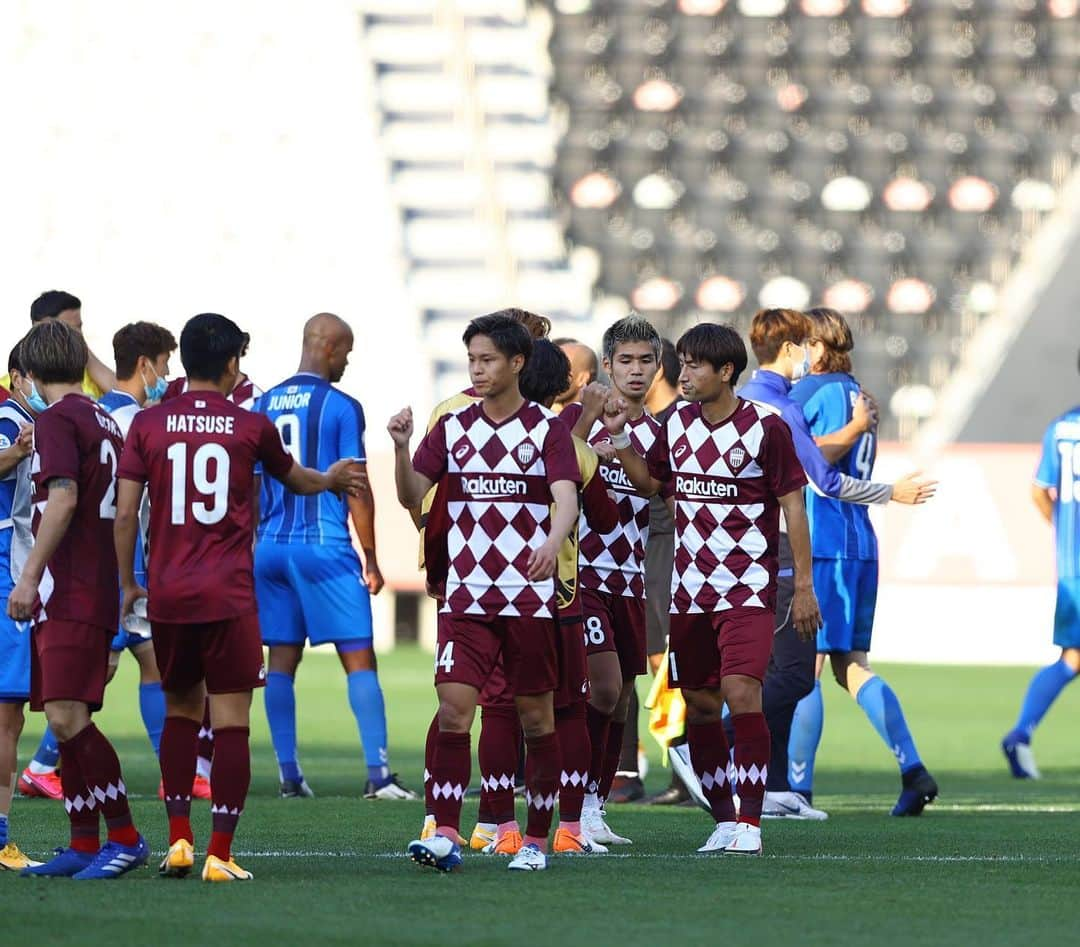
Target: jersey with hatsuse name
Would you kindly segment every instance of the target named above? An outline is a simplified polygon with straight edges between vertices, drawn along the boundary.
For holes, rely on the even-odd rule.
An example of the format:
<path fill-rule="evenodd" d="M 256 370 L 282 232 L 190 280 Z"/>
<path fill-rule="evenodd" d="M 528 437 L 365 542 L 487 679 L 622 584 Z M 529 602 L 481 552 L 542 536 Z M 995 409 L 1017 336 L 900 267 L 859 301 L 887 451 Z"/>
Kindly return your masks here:
<path fill-rule="evenodd" d="M 611 532 L 601 533 L 592 529 L 582 516 L 580 532 L 580 580 L 583 588 L 604 593 L 645 599 L 644 565 L 650 518 L 650 500 L 640 495 L 628 478 L 618 456 L 600 460 L 599 473 L 616 502 L 619 513 L 619 525 Z M 626 424 L 626 432 L 636 453 L 646 457 L 656 439 L 660 424 L 646 412 Z M 610 443 L 610 435 L 601 421 L 597 419 L 589 434 L 589 444 Z M 570 404 L 562 412 L 571 426 L 580 414 L 581 404 Z"/>
<path fill-rule="evenodd" d="M 41 609 L 38 620 L 60 619 L 115 630 L 118 622 L 119 602 L 117 592 L 119 577 L 113 542 L 113 529 L 116 513 L 116 473 L 124 442 L 118 424 L 106 411 L 84 394 L 68 394 L 39 415 L 35 423 L 32 469 L 34 481 L 34 506 L 33 529 L 36 537 L 48 499 L 51 480 L 72 480 L 77 488 L 77 504 L 68 527 L 48 562 L 39 586 Z"/>
<path fill-rule="evenodd" d="M 651 476 L 664 483 L 664 494 L 674 498 L 676 547 L 670 612 L 677 615 L 716 612 L 736 607 L 774 608 L 779 536 L 779 498 L 803 487 L 807 481 L 785 421 L 765 408 L 740 398 L 732 415 L 715 425 L 704 419 L 700 403 L 680 402 L 663 424 L 646 458 Z"/>
<path fill-rule="evenodd" d="M 1080 547 L 1077 542 L 1080 537 L 1080 405 L 1066 412 L 1050 423 L 1044 435 L 1041 455 L 1034 482 L 1041 487 L 1055 491 L 1056 495 L 1053 505 L 1053 522 L 1055 534 L 1057 559 L 1057 571 L 1059 579 L 1080 579 Z"/>
<path fill-rule="evenodd" d="M 556 586 L 552 579 L 532 583 L 527 577 L 529 556 L 546 541 L 551 529 L 551 485 L 562 480 L 580 484 L 581 479 L 570 431 L 552 412 L 535 403 L 525 402 L 517 412 L 497 424 L 487 417 L 480 402 L 444 414 L 425 437 L 413 457 L 414 470 L 433 482 L 446 490 L 449 527 L 447 535 L 448 572 L 443 612 L 456 614 L 533 617 L 554 617 L 556 610 Z"/>
<path fill-rule="evenodd" d="M 33 486 L 31 476 L 32 460 L 28 454 L 0 480 L 0 557 L 7 566 L 0 569 L 0 596 L 7 596 L 18 581 L 33 543 L 32 528 L 32 502 Z M 0 403 L 0 450 L 6 450 L 15 444 L 23 427 L 34 423 L 31 415 L 24 410 L 13 397 Z"/>
<path fill-rule="evenodd" d="M 820 559 L 851 559 L 873 561 L 878 558 L 877 540 L 867 506 L 843 501 L 809 490 L 805 493 L 814 557 Z M 854 377 L 846 373 L 826 373 L 806 377 L 792 387 L 791 397 L 801 405 L 812 434 L 817 438 L 833 433 L 844 427 L 852 420 L 854 408 L 861 393 L 861 387 Z M 871 481 L 876 457 L 877 438 L 874 430 L 862 435 L 851 450 L 835 464 L 841 473 L 860 480 Z"/>
<path fill-rule="evenodd" d="M 258 463 L 269 476 L 286 477 L 295 461 L 285 450 L 276 428 L 265 416 L 242 409 L 215 391 L 197 390 L 140 412 L 133 420 L 118 472 L 120 478 L 147 484 L 150 500 L 152 541 L 148 566 L 150 620 L 188 625 L 222 621 L 255 612 L 253 569 L 254 504 L 253 478 Z"/>
<path fill-rule="evenodd" d="M 278 430 L 285 448 L 299 464 L 323 471 L 339 460 L 349 458 L 365 464 L 365 419 L 361 404 L 317 375 L 302 372 L 267 390 L 256 402 L 254 410 L 270 419 Z M 261 489 L 261 518 L 258 530 L 259 541 L 287 544 L 314 544 L 352 547 L 348 525 L 348 500 L 329 492 L 308 496 L 297 495 L 273 478 L 263 478 Z"/>

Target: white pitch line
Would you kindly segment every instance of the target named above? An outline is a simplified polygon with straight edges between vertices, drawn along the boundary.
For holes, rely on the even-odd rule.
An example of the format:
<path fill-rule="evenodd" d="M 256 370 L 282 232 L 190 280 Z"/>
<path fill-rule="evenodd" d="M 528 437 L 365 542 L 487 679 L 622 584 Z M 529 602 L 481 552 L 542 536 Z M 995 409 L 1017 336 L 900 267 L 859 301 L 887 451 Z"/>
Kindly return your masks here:
<path fill-rule="evenodd" d="M 762 857 L 769 860 L 785 861 L 861 863 L 870 862 L 890 863 L 899 862 L 952 864 L 950 863 L 1053 864 L 1077 861 L 1074 856 L 1064 855 L 1029 856 L 1025 855 L 895 855 L 797 854 L 769 853 Z M 366 858 L 407 860 L 406 852 L 389 852 L 369 853 L 354 851 L 250 851 L 233 853 L 239 858 Z M 682 861 L 698 861 L 725 860 L 714 855 L 701 855 L 693 853 L 612 853 L 589 858 L 573 857 L 574 861 L 604 861 L 616 859 Z M 476 857 L 476 862 L 489 860 Z"/>

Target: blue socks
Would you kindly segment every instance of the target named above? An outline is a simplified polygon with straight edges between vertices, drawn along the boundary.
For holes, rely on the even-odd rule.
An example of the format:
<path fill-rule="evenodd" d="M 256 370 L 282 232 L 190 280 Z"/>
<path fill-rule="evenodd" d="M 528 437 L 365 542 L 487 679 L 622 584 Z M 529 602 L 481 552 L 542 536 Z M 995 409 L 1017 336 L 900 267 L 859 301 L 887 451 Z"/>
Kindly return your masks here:
<path fill-rule="evenodd" d="M 1015 736 L 1022 742 L 1029 742 L 1035 729 L 1054 701 L 1065 687 L 1075 678 L 1076 672 L 1062 659 L 1037 672 L 1029 684 L 1015 728 L 1009 736 Z"/>
<path fill-rule="evenodd" d="M 8 844 L 8 815 L 4 814 L 0 814 L 0 850 Z"/>
<path fill-rule="evenodd" d="M 280 672 L 272 671 L 267 674 L 264 698 L 272 742 L 279 767 L 281 780 L 301 781 L 302 775 L 297 762 L 297 736 L 294 680 L 290 675 Z"/>
<path fill-rule="evenodd" d="M 347 686 L 349 703 L 357 722 L 370 780 L 379 788 L 390 780 L 387 752 L 387 728 L 384 698 L 375 670 L 361 670 L 347 674 Z"/>
<path fill-rule="evenodd" d="M 789 760 L 788 779 L 791 789 L 810 798 L 812 793 L 815 760 L 823 729 L 824 711 L 821 683 L 819 679 L 815 684 L 814 690 L 799 702 L 794 713 L 788 747 Z"/>
<path fill-rule="evenodd" d="M 160 743 L 166 715 L 166 705 L 161 683 L 156 682 L 147 684 L 139 684 L 139 703 L 142 719 L 149 739 L 156 755 L 160 755 Z"/>
<path fill-rule="evenodd" d="M 902 773 L 922 765 L 897 697 L 885 681 L 875 675 L 863 685 L 858 692 L 856 699 L 875 729 L 895 755 Z"/>
<path fill-rule="evenodd" d="M 33 757 L 33 762 L 50 769 L 55 769 L 58 765 L 60 756 L 58 742 L 53 735 L 51 730 L 47 725 L 38 747 Z"/>

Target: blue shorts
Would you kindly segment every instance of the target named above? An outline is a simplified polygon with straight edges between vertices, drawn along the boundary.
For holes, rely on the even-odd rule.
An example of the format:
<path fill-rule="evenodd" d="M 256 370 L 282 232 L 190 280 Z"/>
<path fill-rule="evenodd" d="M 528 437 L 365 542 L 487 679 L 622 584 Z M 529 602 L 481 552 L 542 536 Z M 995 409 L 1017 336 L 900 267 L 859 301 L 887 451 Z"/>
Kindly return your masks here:
<path fill-rule="evenodd" d="M 307 639 L 312 645 L 325 644 L 348 645 L 351 650 L 370 647 L 372 640 L 372 614 L 369 594 L 365 585 L 358 555 L 350 546 L 325 547 L 312 544 L 291 544 L 262 542 L 257 544 L 255 552 L 255 586 L 263 642 L 267 645 L 303 645 Z"/>
<path fill-rule="evenodd" d="M 1054 633 L 1054 644 L 1062 648 L 1080 648 L 1080 578 L 1064 578 L 1058 580 Z"/>
<path fill-rule="evenodd" d="M 110 650 L 116 654 L 128 649 L 133 649 L 138 646 L 149 643 L 151 639 L 127 631 L 121 623 L 110 645 Z M 147 584 L 147 577 L 145 573 L 137 571 L 135 577 L 138 584 L 145 588 Z M 141 557 L 137 553 L 136 560 L 137 565 Z M 122 592 L 120 598 L 122 607 Z"/>
<path fill-rule="evenodd" d="M 870 651 L 878 584 L 878 561 L 842 559 L 813 559 L 813 578 L 815 591 L 823 619 L 823 627 L 818 631 L 817 644 L 818 653 Z"/>
<path fill-rule="evenodd" d="M 0 601 L 0 684 L 0 703 L 18 703 L 28 701 L 30 692 L 31 628 L 30 622 L 16 622 L 6 616 L 7 600 L 6 594 Z"/>

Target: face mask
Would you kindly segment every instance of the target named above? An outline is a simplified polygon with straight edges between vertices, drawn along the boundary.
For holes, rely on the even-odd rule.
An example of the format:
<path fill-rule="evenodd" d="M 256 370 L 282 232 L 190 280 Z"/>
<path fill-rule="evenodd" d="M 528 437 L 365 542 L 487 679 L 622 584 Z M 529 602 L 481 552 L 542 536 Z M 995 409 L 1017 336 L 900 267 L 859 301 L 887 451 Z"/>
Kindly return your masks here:
<path fill-rule="evenodd" d="M 43 412 L 48 408 L 48 404 L 36 389 L 35 383 L 31 379 L 31 391 L 27 398 L 27 402 L 30 408 L 37 413 Z"/>
<path fill-rule="evenodd" d="M 155 370 L 156 381 L 152 386 L 146 385 L 144 377 L 144 388 L 146 395 L 147 401 L 160 401 L 167 389 L 167 381 L 162 377 L 158 375 Z"/>
<path fill-rule="evenodd" d="M 796 363 L 793 368 L 792 381 L 795 382 L 807 376 L 810 372 L 810 361 L 808 349 L 804 345 L 802 348 L 803 359 L 801 363 Z"/>

